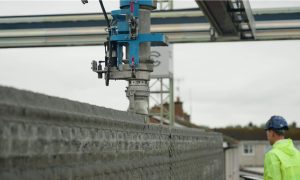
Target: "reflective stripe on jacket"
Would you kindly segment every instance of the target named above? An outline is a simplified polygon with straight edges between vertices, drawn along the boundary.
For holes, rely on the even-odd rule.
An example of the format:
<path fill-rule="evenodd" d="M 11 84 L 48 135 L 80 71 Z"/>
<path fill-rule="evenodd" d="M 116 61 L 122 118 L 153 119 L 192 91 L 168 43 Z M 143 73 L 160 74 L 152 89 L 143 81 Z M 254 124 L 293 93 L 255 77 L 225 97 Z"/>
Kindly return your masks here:
<path fill-rule="evenodd" d="M 291 139 L 285 139 L 283 140 L 277 141 L 273 146 L 271 150 L 265 154 L 264 167 L 264 180 L 300 180 L 300 152 L 295 148 Z"/>

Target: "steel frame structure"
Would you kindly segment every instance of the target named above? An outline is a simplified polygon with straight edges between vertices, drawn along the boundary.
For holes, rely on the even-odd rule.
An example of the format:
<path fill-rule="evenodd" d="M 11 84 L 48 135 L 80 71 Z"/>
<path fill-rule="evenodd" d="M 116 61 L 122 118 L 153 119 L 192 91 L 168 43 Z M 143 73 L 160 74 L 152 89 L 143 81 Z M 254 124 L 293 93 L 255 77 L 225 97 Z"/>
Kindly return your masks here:
<path fill-rule="evenodd" d="M 20 16 L 0 17 L 0 48 L 35 47 L 70 46 L 80 46 L 101 45 L 106 41 L 105 22 L 104 18 L 98 14 L 71 14 L 67 15 L 56 15 L 34 16 Z M 167 36 L 170 43 L 184 43 L 211 42 L 210 33 L 210 25 L 202 12 L 198 9 L 188 9 L 184 10 L 155 11 L 151 15 L 151 32 L 163 33 Z M 255 21 L 256 41 L 267 40 L 287 40 L 300 39 L 300 8 L 291 8 L 287 9 L 258 9 L 253 11 Z M 249 39 L 224 38 L 216 41 L 249 41 Z M 241 24 L 242 27 L 246 25 Z"/>

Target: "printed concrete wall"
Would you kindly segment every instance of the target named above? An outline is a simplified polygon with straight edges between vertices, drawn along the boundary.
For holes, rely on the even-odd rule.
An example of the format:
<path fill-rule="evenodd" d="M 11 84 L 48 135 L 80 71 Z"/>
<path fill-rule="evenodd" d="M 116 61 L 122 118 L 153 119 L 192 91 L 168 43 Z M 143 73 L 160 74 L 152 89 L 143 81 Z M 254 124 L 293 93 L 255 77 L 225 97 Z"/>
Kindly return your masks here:
<path fill-rule="evenodd" d="M 224 180 L 224 157 L 222 149 L 222 138 L 220 134 L 191 129 L 181 129 L 164 127 L 156 125 L 150 125 L 145 122 L 146 118 L 143 116 L 72 101 L 68 100 L 0 86 L 0 180 L 17 179 L 28 180 L 36 179 L 40 180 L 69 179 L 131 179 L 171 179 Z"/>
<path fill-rule="evenodd" d="M 239 158 L 238 153 L 239 155 L 239 151 L 238 147 L 234 146 L 231 147 L 225 150 L 225 172 L 226 180 L 240 180 L 239 165 Z"/>

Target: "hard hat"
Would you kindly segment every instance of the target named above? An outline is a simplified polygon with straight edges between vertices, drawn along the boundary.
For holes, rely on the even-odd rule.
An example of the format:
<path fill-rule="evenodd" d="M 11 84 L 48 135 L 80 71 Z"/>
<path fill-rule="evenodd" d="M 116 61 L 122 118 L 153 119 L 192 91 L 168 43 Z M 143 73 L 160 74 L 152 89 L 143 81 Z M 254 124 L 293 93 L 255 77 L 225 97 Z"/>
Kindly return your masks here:
<path fill-rule="evenodd" d="M 281 116 L 272 116 L 267 122 L 265 128 L 265 130 L 271 130 L 269 129 L 280 130 L 288 130 L 288 125 L 286 120 Z"/>

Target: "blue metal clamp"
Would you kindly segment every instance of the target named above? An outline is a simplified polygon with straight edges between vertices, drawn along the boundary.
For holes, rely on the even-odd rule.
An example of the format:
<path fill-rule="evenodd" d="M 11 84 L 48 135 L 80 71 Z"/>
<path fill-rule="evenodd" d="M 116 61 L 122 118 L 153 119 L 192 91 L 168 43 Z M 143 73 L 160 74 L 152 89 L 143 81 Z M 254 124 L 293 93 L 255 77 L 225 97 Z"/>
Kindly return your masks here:
<path fill-rule="evenodd" d="M 123 51 L 122 53 L 123 46 L 127 46 L 129 49 L 129 63 L 131 68 L 138 69 L 139 67 L 139 49 L 140 43 L 153 42 L 157 45 L 167 45 L 166 37 L 163 34 L 159 33 L 142 34 L 138 34 L 137 25 L 137 21 L 139 17 L 139 12 L 140 6 L 146 6 L 153 7 L 153 0 L 121 0 L 120 2 L 121 10 L 116 10 L 111 13 L 113 20 L 117 25 L 110 30 L 110 35 L 109 40 L 113 43 L 115 43 L 117 47 L 116 52 L 117 50 L 117 66 L 119 67 L 122 63 Z"/>

